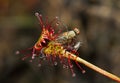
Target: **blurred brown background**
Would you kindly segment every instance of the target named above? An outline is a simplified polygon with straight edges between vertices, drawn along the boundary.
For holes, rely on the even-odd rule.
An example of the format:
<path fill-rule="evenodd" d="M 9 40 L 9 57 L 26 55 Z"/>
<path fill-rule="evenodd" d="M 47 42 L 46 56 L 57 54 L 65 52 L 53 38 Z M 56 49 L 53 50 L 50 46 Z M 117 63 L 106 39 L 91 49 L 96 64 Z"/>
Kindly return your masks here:
<path fill-rule="evenodd" d="M 31 63 L 27 60 L 22 62 L 21 58 L 24 56 L 22 55 L 14 55 L 17 50 L 25 49 L 34 45 L 41 32 L 39 27 L 37 18 L 34 15 L 35 12 L 40 12 L 43 16 L 47 16 L 51 18 L 52 20 L 52 17 L 59 16 L 62 21 L 69 27 L 77 27 L 81 30 L 80 39 L 83 43 L 79 50 L 80 56 L 81 57 L 90 62 L 102 68 L 119 76 L 120 76 L 120 0 L 0 0 L 0 83 L 116 83 L 106 77 L 99 74 L 81 64 L 82 67 L 86 70 L 86 74 L 82 74 L 80 70 L 75 65 L 74 68 L 77 76 L 74 79 L 69 69 L 63 69 L 61 65 L 54 67 L 50 65 L 46 62 L 42 64 L 42 67 L 37 67 L 37 60 L 32 63 Z"/>

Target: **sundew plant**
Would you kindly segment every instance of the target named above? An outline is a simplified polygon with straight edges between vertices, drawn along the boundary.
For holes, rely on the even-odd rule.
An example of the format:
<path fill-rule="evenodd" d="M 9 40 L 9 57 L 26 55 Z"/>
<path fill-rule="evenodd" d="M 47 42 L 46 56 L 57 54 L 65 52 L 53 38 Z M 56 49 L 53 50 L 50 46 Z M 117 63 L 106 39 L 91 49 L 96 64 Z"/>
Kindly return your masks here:
<path fill-rule="evenodd" d="M 79 53 L 77 51 L 80 46 L 81 46 L 81 42 L 74 42 L 76 37 L 80 32 L 78 28 L 73 28 L 73 30 L 63 32 L 63 28 L 66 28 L 62 22 L 60 21 L 58 17 L 55 18 L 51 21 L 48 20 L 48 16 L 44 21 L 41 14 L 37 13 L 35 13 L 39 21 L 40 26 L 42 30 L 41 34 L 38 40 L 34 45 L 34 46 L 26 50 L 18 51 L 17 50 L 16 54 L 22 54 L 26 55 L 21 59 L 24 60 L 27 58 L 31 58 L 31 61 L 35 59 L 35 58 L 44 59 L 49 61 L 55 65 L 57 65 L 59 59 L 59 62 L 64 65 L 63 66 L 65 69 L 66 67 L 70 69 L 73 77 L 76 75 L 73 69 L 73 65 L 71 61 L 71 60 L 75 62 L 78 67 L 82 72 L 83 73 L 85 73 L 85 71 L 79 64 L 79 63 L 83 64 L 93 70 L 113 80 L 117 82 L 120 82 L 120 78 L 115 75 L 108 72 L 98 67 L 83 59 L 79 57 Z M 39 61 L 38 65 L 41 66 L 41 61 Z M 30 52 L 25 52 L 28 51 Z"/>

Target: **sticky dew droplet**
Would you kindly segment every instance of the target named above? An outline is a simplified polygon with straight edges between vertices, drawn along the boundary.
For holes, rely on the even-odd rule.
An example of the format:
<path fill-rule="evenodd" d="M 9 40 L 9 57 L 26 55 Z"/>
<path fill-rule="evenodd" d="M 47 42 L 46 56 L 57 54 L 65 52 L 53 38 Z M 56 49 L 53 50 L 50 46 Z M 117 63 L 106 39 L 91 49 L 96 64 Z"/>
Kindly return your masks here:
<path fill-rule="evenodd" d="M 82 70 L 83 75 L 85 73 L 87 72 L 84 70 Z"/>
<path fill-rule="evenodd" d="M 46 58 L 43 58 L 43 60 L 46 60 Z"/>
<path fill-rule="evenodd" d="M 63 68 L 66 68 L 66 65 L 63 65 Z"/>
<path fill-rule="evenodd" d="M 29 62 L 32 62 L 32 60 L 29 60 Z"/>
<path fill-rule="evenodd" d="M 77 75 L 74 73 L 73 72 L 72 77 L 75 77 Z"/>
<path fill-rule="evenodd" d="M 73 65 L 70 65 L 70 68 L 73 68 Z"/>
<path fill-rule="evenodd" d="M 21 53 L 18 51 L 15 52 L 16 56 L 17 55 Z"/>
<path fill-rule="evenodd" d="M 54 64 L 56 67 L 58 63 L 55 61 Z"/>
<path fill-rule="evenodd" d="M 41 64 L 39 62 L 38 67 L 41 67 Z"/>

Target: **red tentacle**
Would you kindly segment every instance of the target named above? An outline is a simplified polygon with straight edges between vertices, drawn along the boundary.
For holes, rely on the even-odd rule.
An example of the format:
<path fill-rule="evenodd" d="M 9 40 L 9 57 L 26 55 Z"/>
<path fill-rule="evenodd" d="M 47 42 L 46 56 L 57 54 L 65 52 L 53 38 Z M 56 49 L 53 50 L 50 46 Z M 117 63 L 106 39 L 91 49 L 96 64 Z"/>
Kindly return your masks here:
<path fill-rule="evenodd" d="M 44 24 L 42 19 L 42 15 L 38 13 L 35 13 L 35 15 L 38 19 L 42 28 L 44 27 Z"/>

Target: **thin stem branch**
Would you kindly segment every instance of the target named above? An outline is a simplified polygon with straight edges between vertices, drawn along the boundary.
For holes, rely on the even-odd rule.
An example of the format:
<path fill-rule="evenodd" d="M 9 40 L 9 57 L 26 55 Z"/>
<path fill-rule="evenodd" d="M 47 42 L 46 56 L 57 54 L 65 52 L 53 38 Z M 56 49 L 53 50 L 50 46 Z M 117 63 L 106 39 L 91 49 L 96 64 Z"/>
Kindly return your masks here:
<path fill-rule="evenodd" d="M 82 58 L 78 57 L 75 55 L 69 52 L 66 52 L 66 55 L 64 55 L 64 57 L 68 58 L 68 55 L 71 55 L 70 59 L 72 59 L 72 60 L 76 60 L 77 62 L 84 64 L 86 66 L 97 72 L 99 72 L 101 74 L 109 78 L 110 78 L 120 83 L 120 78 L 113 74 L 108 72 L 88 62 L 86 60 L 83 59 Z M 64 50 L 63 53 L 64 53 Z M 77 57 L 77 58 L 76 57 Z M 75 59 L 76 58 L 76 59 Z"/>

